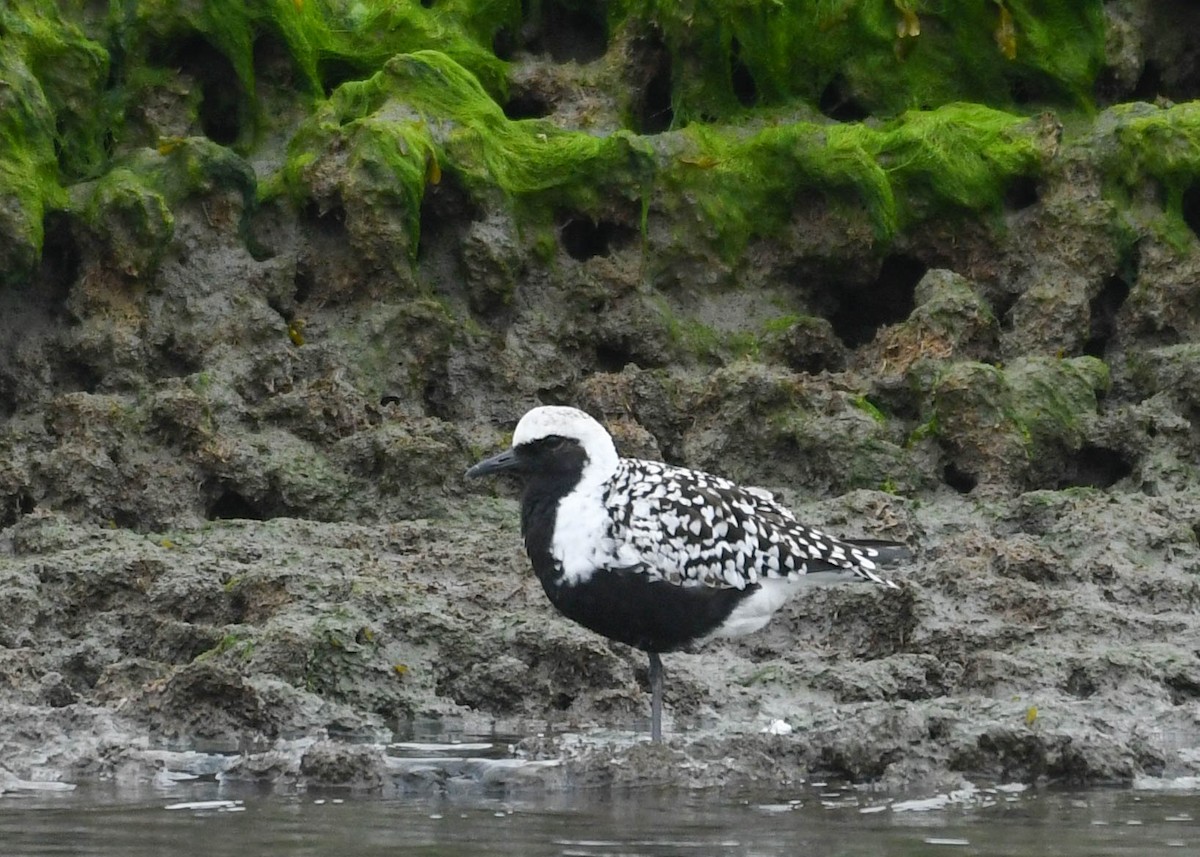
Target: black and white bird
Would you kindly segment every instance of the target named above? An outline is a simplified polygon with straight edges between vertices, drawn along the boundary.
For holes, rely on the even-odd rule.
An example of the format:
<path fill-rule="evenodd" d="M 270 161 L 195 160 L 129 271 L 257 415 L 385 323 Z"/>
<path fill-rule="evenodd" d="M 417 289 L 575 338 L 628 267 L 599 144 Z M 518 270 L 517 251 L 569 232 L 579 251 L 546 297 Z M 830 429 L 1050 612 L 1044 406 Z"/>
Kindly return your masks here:
<path fill-rule="evenodd" d="M 571 407 L 543 406 L 527 411 L 515 429 L 511 448 L 468 469 L 468 478 L 509 471 L 525 479 L 521 510 L 522 534 L 534 570 L 552 604 L 567 617 L 597 633 L 648 652 L 652 700 L 651 739 L 660 741 L 663 673 L 660 655 L 715 636 L 737 636 L 761 629 L 803 582 L 858 580 L 898 589 L 897 585 L 876 573 L 879 565 L 908 557 L 907 549 L 894 542 L 841 540 L 802 524 L 767 491 L 739 486 L 719 476 L 657 462 L 620 457 L 607 429 L 585 412 Z"/>

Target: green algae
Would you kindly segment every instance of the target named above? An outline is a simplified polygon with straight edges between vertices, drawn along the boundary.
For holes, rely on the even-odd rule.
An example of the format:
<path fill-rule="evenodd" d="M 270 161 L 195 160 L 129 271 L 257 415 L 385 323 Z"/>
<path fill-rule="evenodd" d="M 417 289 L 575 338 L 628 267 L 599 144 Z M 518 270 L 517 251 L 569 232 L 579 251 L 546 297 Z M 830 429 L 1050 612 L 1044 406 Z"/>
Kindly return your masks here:
<path fill-rule="evenodd" d="M 864 394 L 857 396 L 851 400 L 852 405 L 870 416 L 872 419 L 881 424 L 886 423 L 887 417 L 883 411 Z"/>
<path fill-rule="evenodd" d="M 43 219 L 47 211 L 61 207 L 66 197 L 59 183 L 60 159 L 69 173 L 79 175 L 96 169 L 99 115 L 103 115 L 89 101 L 89 91 L 105 74 L 107 57 L 100 48 L 87 40 L 73 24 L 63 21 L 53 5 L 19 0 L 0 8 L 0 226 L 0 282 L 24 278 L 38 261 L 43 239 Z"/>
<path fill-rule="evenodd" d="M 674 317 L 664 317 L 668 339 L 683 353 L 708 362 L 725 363 L 744 359 L 757 360 L 760 354 L 761 344 L 759 339 L 753 332 L 745 331 L 724 332 L 697 320 Z"/>
<path fill-rule="evenodd" d="M 74 186 L 68 209 L 102 241 L 128 275 L 145 275 L 155 269 L 173 236 L 175 219 L 172 209 L 182 200 L 222 189 L 240 191 L 244 210 L 253 205 L 255 198 L 255 178 L 250 166 L 230 150 L 204 138 L 176 140 L 159 150 L 143 149 L 121 159 L 100 179 Z"/>
<path fill-rule="evenodd" d="M 248 5 L 225 0 L 181 4 L 164 2 L 111 5 L 106 25 L 110 43 L 121 64 L 115 77 L 132 83 L 127 99 L 156 77 L 151 67 L 179 58 L 161 46 L 196 39 L 226 59 L 241 91 L 242 111 L 253 112 L 258 74 L 254 51 L 264 38 L 281 43 L 310 95 L 318 96 L 341 76 L 374 74 L 365 80 L 345 83 L 320 109 L 314 125 L 332 139 L 335 127 L 348 135 L 366 174 L 395 180 L 414 235 L 430 161 L 448 161 L 465 183 L 482 193 L 493 187 L 515 198 L 561 189 L 561 199 L 540 202 L 594 210 L 608 204 L 611 193 L 642 202 L 652 155 L 648 142 L 627 133 L 604 138 L 562 131 L 543 121 L 509 122 L 492 97 L 504 90 L 503 64 L 490 53 L 490 38 L 519 22 L 520 4 L 452 2 L 428 11 L 417 4 L 301 2 L 286 0 Z M 1030 152 L 1013 139 L 998 140 L 1017 119 L 982 108 L 961 105 L 952 110 L 914 113 L 879 131 L 859 124 L 829 127 L 801 123 L 765 130 L 745 141 L 718 129 L 694 132 L 699 155 L 684 160 L 683 174 L 713 158 L 725 168 L 712 171 L 717 181 L 693 183 L 712 192 L 703 203 L 733 251 L 750 233 L 768 231 L 773 217 L 759 202 L 812 186 L 849 189 L 862 197 L 883 234 L 891 234 L 903 221 L 897 194 L 929 194 L 956 204 L 977 205 L 979 197 L 994 199 L 1002 179 L 1029 167 Z M 96 89 L 107 68 L 108 53 L 56 16 L 34 27 L 46 4 L 26 2 L 13 7 L 43 68 L 51 69 L 64 54 L 84 58 L 67 66 L 77 87 Z M 68 175 L 97 169 L 99 127 L 71 134 L 90 143 L 65 161 Z M 298 134 L 288 175 L 293 184 L 321 147 L 310 131 Z M 723 192 L 725 183 L 761 189 L 751 205 L 736 205 Z M 57 119 L 83 116 L 76 90 L 58 99 Z M 787 19 L 809 35 L 824 31 L 804 13 Z M 47 92 L 64 93 L 69 88 L 49 72 L 38 77 Z M 388 60 L 399 51 L 437 45 L 441 52 L 422 51 Z M 417 113 L 419 118 L 397 122 L 396 111 Z M 624 14 L 637 15 L 640 8 L 631 3 Z M 74 72 L 81 63 L 91 70 L 84 75 Z M 254 126 L 252 115 L 238 127 Z M 670 182 L 672 164 L 662 170 Z"/>
<path fill-rule="evenodd" d="M 33 268 L 40 253 L 43 237 L 43 218 L 47 209 L 60 206 L 65 199 L 65 194 L 58 184 L 53 140 L 54 120 L 52 111 L 35 79 L 19 57 L 6 44 L 0 48 L 0 78 L 5 82 L 0 87 L 0 267 L 0 282 L 20 277 Z"/>
<path fill-rule="evenodd" d="M 250 4 L 228 0 L 112 2 L 104 14 L 79 2 L 57 3 L 52 0 L 14 0 L 0 9 L 0 152 L 0 239 L 4 280 L 26 278 L 41 252 L 44 213 L 65 206 L 64 186 L 102 176 L 132 151 L 158 141 L 144 138 L 126 118 L 131 108 L 147 101 L 154 88 L 171 84 L 183 71 L 198 83 L 196 121 L 218 127 L 242 152 L 252 148 L 275 117 L 263 114 L 264 56 L 279 52 L 291 68 L 292 74 L 270 82 L 292 100 L 311 103 L 347 79 L 370 77 L 395 54 L 435 46 L 478 80 L 491 96 L 504 96 L 506 64 L 492 53 L 491 42 L 502 29 L 518 29 L 521 6 L 516 0 L 448 0 L 429 10 L 420 4 L 369 0 L 348 4 L 327 0 L 269 0 Z"/>
<path fill-rule="evenodd" d="M 113 259 L 119 259 L 126 273 L 135 276 L 150 273 L 158 264 L 174 232 L 174 216 L 164 195 L 143 179 L 136 170 L 117 168 L 110 171 L 91 188 L 92 192 L 84 199 L 80 212 L 84 218 L 110 247 Z"/>
<path fill-rule="evenodd" d="M 7 79 L 0 128 L 0 187 L 7 201 L 0 215 L 8 276 L 28 271 L 41 251 L 43 215 L 66 204 L 62 188 L 113 172 L 96 187 L 109 195 L 72 208 L 96 226 L 107 204 L 128 212 L 157 254 L 170 233 L 170 208 L 180 197 L 135 174 L 143 146 L 160 144 L 123 116 L 153 90 L 192 79 L 190 124 L 218 124 L 217 142 L 248 155 L 280 119 L 269 113 L 281 100 L 313 115 L 290 138 L 287 163 L 277 176 L 264 176 L 262 192 L 345 212 L 352 239 L 376 262 L 404 270 L 417 251 L 424 193 L 447 176 L 480 203 L 512 207 L 523 233 L 544 256 L 551 255 L 554 223 L 562 211 L 638 225 L 646 238 L 651 220 L 664 218 L 682 249 L 702 238 L 726 261 L 736 260 L 751 240 L 780 232 L 802 196 L 818 196 L 867 220 L 882 243 L 927 217 L 995 212 L 1012 180 L 1039 174 L 1042 157 L 1034 124 L 1006 111 L 951 100 L 968 96 L 1010 108 L 1014 86 L 1059 103 L 1079 104 L 1094 74 L 1101 37 L 1099 4 L 976 0 L 950 8 L 936 2 L 844 1 L 817 4 L 616 2 L 609 6 L 609 32 L 658 27 L 674 57 L 679 132 L 648 137 L 621 131 L 604 136 L 562 130 L 546 120 L 509 120 L 501 108 L 508 66 L 492 50 L 495 37 L 541 15 L 541 6 L 509 0 L 444 0 L 431 6 L 382 0 L 268 0 L 250 5 L 227 0 L 113 2 L 104 16 L 80 3 L 20 0 L 4 8 L 0 64 Z M 800 98 L 815 104 L 830 83 L 845 80 L 865 108 L 901 114 L 885 124 L 788 121 L 763 111 L 757 132 L 715 121 L 746 114 L 732 79 L 735 67 L 745 67 L 759 103 L 795 106 Z M 1149 155 L 1135 169 L 1170 178 L 1173 208 L 1183 176 L 1174 163 Z M 1013 19 L 1015 55 L 1010 59 L 995 41 L 1001 7 Z M 908 20 L 914 12 L 921 33 L 897 37 L 896 23 Z"/>
<path fill-rule="evenodd" d="M 269 42 L 279 45 L 292 64 L 302 89 L 316 98 L 346 80 L 371 76 L 395 54 L 434 47 L 473 73 L 495 95 L 506 91 L 505 64 L 491 52 L 491 41 L 503 27 L 516 27 L 521 7 L 518 2 L 450 0 L 431 10 L 417 3 L 399 3 L 388 0 L 363 0 L 350 4 L 324 0 L 268 0 L 252 3 L 230 0 L 179 3 L 172 0 L 147 0 L 136 3 L 112 4 L 108 23 L 131 68 L 159 64 L 177 57 L 166 47 L 197 39 L 228 61 L 238 84 L 240 107 L 250 127 L 264 119 L 257 110 L 257 88 L 260 72 L 256 51 Z"/>
<path fill-rule="evenodd" d="M 1037 175 L 1043 166 L 1035 125 L 1020 117 L 975 104 L 953 104 L 931 111 L 913 111 L 877 128 L 863 123 L 833 125 L 801 122 L 767 128 L 749 136 L 737 129 L 695 125 L 679 132 L 686 141 L 684 149 L 660 168 L 661 182 L 670 193 L 665 205 L 679 205 L 678 200 L 694 200 L 709 235 L 727 260 L 737 256 L 753 236 L 771 234 L 790 218 L 800 194 L 822 194 L 832 202 L 862 207 L 867 213 L 880 240 L 889 241 L 899 230 L 935 213 L 998 211 L 1006 188 L 1018 177 Z"/>
<path fill-rule="evenodd" d="M 75 23 L 64 18 L 55 4 L 30 0 L 13 0 L 0 15 L 0 28 L 7 48 L 21 56 L 38 83 L 55 118 L 53 136 L 57 159 L 65 176 L 75 178 L 94 176 L 103 168 L 105 161 L 105 134 L 113 119 L 113 105 L 97 95 L 102 91 L 109 73 L 109 54 L 99 43 L 88 38 Z"/>
<path fill-rule="evenodd" d="M 1184 218 L 1184 194 L 1200 182 L 1200 102 L 1190 102 L 1163 108 L 1141 103 L 1115 106 L 1108 111 L 1098 124 L 1102 131 L 1110 128 L 1114 144 L 1103 147 L 1101 164 L 1105 173 L 1107 189 L 1125 209 L 1147 182 L 1156 183 L 1161 190 L 1163 209 L 1160 224 L 1166 236 L 1178 246 L 1184 246 L 1192 233 Z"/>
<path fill-rule="evenodd" d="M 672 57 L 673 107 L 677 123 L 735 116 L 749 106 L 783 104 L 795 99 L 884 115 L 969 99 L 1008 108 L 1031 100 L 1084 107 L 1104 54 L 1105 22 L 1101 0 L 1069 3 L 1040 0 L 969 0 L 953 3 L 931 0 L 829 0 L 817 3 L 753 2 L 730 0 L 676 3 L 659 0 L 626 0 L 611 6 L 610 25 L 657 29 Z"/>
<path fill-rule="evenodd" d="M 738 361 L 767 362 L 786 362 L 789 336 L 806 333 L 823 341 L 827 334 L 832 337 L 827 320 L 810 316 L 787 315 L 765 320 L 755 329 L 721 330 L 673 307 L 662 295 L 648 295 L 645 304 L 647 314 L 655 318 L 659 327 L 674 350 L 675 359 L 684 361 L 693 360 L 714 365 L 726 365 Z M 864 398 L 862 403 L 855 402 L 865 411 L 872 412 L 870 403 Z M 884 416 L 875 410 L 880 419 Z"/>
<path fill-rule="evenodd" d="M 428 184 L 438 184 L 444 171 L 480 198 L 517 205 L 534 225 L 546 225 L 558 206 L 598 211 L 614 197 L 639 199 L 650 168 L 649 147 L 627 131 L 603 137 L 561 130 L 544 121 L 510 120 L 473 75 L 446 55 L 431 50 L 393 57 L 376 76 L 340 86 L 293 139 L 283 175 L 285 189 L 298 199 L 307 199 L 330 165 L 337 198 L 343 200 L 382 201 L 403 211 L 408 226 L 407 248 L 414 255 L 420 226 L 420 205 Z"/>
<path fill-rule="evenodd" d="M 1014 406 L 1012 389 L 1004 372 L 1000 367 L 971 361 L 963 361 L 951 364 L 944 368 L 932 392 L 933 416 L 930 423 L 939 434 L 949 438 L 963 433 L 955 429 L 967 421 L 976 426 L 999 431 L 1004 434 L 1024 434 Z"/>

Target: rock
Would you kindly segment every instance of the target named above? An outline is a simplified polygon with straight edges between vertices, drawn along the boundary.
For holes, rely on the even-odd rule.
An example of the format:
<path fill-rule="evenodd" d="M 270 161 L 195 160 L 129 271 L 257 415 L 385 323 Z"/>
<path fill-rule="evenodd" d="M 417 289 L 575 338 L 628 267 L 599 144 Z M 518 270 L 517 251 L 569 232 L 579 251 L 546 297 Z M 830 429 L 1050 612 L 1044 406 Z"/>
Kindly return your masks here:
<path fill-rule="evenodd" d="M 312 787 L 341 787 L 362 790 L 380 789 L 386 776 L 383 755 L 378 747 L 364 747 L 326 741 L 314 744 L 306 750 L 301 758 L 299 772 Z"/>
<path fill-rule="evenodd" d="M 1061 454 L 1078 450 L 1082 446 L 1086 423 L 1096 414 L 1097 392 L 1108 388 L 1108 367 L 1091 357 L 1070 360 L 1022 359 L 1003 369 L 985 364 L 961 363 L 949 367 L 935 380 L 932 396 L 937 432 L 944 438 L 951 465 L 965 490 L 970 490 L 976 483 L 1024 486 L 1032 484 L 1060 484 L 1065 480 Z"/>
<path fill-rule="evenodd" d="M 999 325 L 989 306 L 969 281 L 951 271 L 931 270 L 923 276 L 914 289 L 915 309 L 904 322 L 888 327 L 867 347 L 860 351 L 857 362 L 860 367 L 874 367 L 886 379 L 906 380 L 916 385 L 937 371 L 936 366 L 952 360 L 970 360 L 982 363 L 996 359 L 998 347 Z"/>

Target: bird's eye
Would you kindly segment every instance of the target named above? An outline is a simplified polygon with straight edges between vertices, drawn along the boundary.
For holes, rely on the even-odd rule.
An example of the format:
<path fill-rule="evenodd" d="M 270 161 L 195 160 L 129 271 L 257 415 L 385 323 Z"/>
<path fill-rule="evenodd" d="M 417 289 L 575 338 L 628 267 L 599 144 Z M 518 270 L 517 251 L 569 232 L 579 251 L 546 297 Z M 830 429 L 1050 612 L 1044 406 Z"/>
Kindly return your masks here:
<path fill-rule="evenodd" d="M 563 450 L 567 444 L 566 438 L 559 436 L 551 436 L 546 439 L 546 443 L 545 447 L 547 451 L 556 452 Z"/>

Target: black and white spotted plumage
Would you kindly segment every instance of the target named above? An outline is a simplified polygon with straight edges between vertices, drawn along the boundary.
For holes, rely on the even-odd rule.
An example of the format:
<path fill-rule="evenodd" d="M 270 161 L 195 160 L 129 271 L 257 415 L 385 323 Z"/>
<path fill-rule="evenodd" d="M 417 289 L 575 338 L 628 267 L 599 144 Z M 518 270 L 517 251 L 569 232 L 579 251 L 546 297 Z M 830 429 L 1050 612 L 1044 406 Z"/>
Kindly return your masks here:
<path fill-rule="evenodd" d="M 880 549 L 845 542 L 797 522 L 793 514 L 762 489 L 740 487 L 729 480 L 699 471 L 649 461 L 621 458 L 604 494 L 603 503 L 612 519 L 606 534 L 616 545 L 629 545 L 639 556 L 644 574 L 678 585 L 702 584 L 706 586 L 744 589 L 764 579 L 781 578 L 799 582 L 806 574 L 842 573 L 893 588 L 899 587 L 875 573 Z"/>
<path fill-rule="evenodd" d="M 907 557 L 906 549 L 895 543 L 843 541 L 802 524 L 767 491 L 739 486 L 721 477 L 664 463 L 620 458 L 608 432 L 590 416 L 574 408 L 552 406 L 532 409 L 518 422 L 511 449 L 471 467 L 468 477 L 510 470 L 523 477 L 522 531 L 533 568 L 551 602 L 560 612 L 593 631 L 650 652 L 654 737 L 660 736 L 661 664 L 657 655 L 715 636 L 735 636 L 760 629 L 803 582 L 855 580 L 899 588 L 876 572 L 879 564 Z"/>

